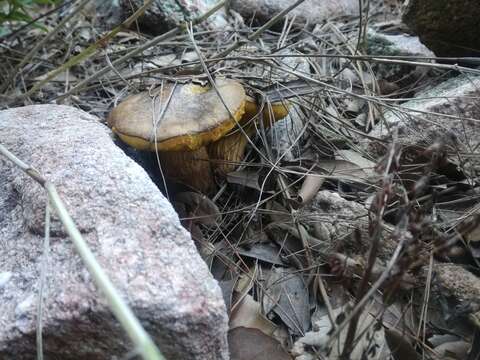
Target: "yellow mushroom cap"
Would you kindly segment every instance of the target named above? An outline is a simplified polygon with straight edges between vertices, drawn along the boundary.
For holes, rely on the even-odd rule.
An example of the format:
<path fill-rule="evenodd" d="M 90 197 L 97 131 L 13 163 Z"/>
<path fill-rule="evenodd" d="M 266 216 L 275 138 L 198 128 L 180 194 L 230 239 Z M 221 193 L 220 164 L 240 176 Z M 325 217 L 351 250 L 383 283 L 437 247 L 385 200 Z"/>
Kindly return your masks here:
<path fill-rule="evenodd" d="M 267 128 L 271 126 L 275 122 L 282 119 L 288 115 L 290 105 L 288 101 L 279 101 L 274 103 L 265 104 L 263 108 L 264 126 Z M 254 99 L 247 95 L 245 107 L 245 112 L 241 121 L 241 123 L 245 123 L 249 121 L 259 114 L 259 107 Z"/>
<path fill-rule="evenodd" d="M 216 173 L 220 175 L 224 175 L 235 170 L 239 162 L 243 159 L 245 150 L 248 140 L 245 134 L 249 137 L 254 136 L 256 129 L 256 124 L 250 121 L 259 115 L 260 108 L 252 97 L 247 96 L 245 107 L 245 112 L 242 118 L 239 122 L 243 129 L 244 133 L 237 129 L 222 138 L 208 146 L 208 150 L 210 158 L 213 162 L 213 166 Z M 263 122 L 265 128 L 269 128 L 272 124 L 288 115 L 290 104 L 286 101 L 281 101 L 264 105 L 263 111 Z"/>
<path fill-rule="evenodd" d="M 210 86 L 203 86 L 191 83 L 183 84 L 166 83 L 150 92 L 143 92 L 129 97 L 112 110 L 108 118 L 108 123 L 112 130 L 125 142 L 138 150 L 181 151 L 192 151 L 219 139 L 231 130 L 241 118 L 244 112 L 246 95 L 243 87 L 238 81 L 227 79 L 216 79 L 216 87 L 224 102 L 220 98 L 214 88 Z"/>

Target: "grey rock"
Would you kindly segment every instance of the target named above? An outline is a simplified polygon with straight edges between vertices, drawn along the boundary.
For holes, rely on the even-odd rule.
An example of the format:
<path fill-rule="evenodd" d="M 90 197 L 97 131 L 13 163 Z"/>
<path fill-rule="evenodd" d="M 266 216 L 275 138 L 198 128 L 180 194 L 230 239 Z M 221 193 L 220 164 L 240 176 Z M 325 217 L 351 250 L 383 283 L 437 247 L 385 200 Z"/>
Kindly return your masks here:
<path fill-rule="evenodd" d="M 460 265 L 451 263 L 452 264 L 441 264 L 439 263 L 434 265 L 435 279 L 433 289 L 438 294 L 445 298 L 458 309 L 462 309 L 466 312 L 476 312 L 480 310 L 480 280 L 477 276 L 470 272 Z"/>
<path fill-rule="evenodd" d="M 318 192 L 312 203 L 300 210 L 300 216 L 305 217 L 308 223 L 313 225 L 315 237 L 331 244 L 332 248 L 348 256 L 363 255 L 367 254 L 370 247 L 370 240 L 368 236 L 368 228 L 369 224 L 368 211 L 367 207 L 357 202 L 344 199 L 338 193 L 326 190 L 323 190 Z M 385 261 L 389 259 L 396 247 L 395 241 L 389 236 L 387 231 L 383 231 L 381 242 L 378 255 L 379 259 Z M 353 236 L 355 229 L 360 229 L 359 239 Z"/>
<path fill-rule="evenodd" d="M 415 34 L 419 36 L 422 42 L 434 52 L 437 56 L 450 57 L 472 57 L 480 55 L 480 29 L 478 25 L 478 20 L 480 17 L 480 3 L 476 0 L 458 0 L 454 1 L 442 0 L 408 0 L 405 5 L 402 20 Z"/>
<path fill-rule="evenodd" d="M 480 77 L 463 75 L 448 80 L 426 91 L 417 94 L 415 98 L 402 104 L 398 111 L 387 111 L 384 115 L 384 120 L 376 126 L 370 134 L 375 137 L 387 140 L 391 138 L 394 128 L 398 133 L 397 142 L 405 147 L 415 149 L 423 149 L 440 140 L 447 146 L 447 150 L 454 154 L 461 153 L 468 154 L 470 159 L 474 161 L 478 152 L 480 140 L 479 134 L 480 130 L 480 111 L 477 100 L 480 95 Z M 369 141 L 367 147 L 370 152 L 377 153 L 383 152 L 375 144 Z M 468 168 L 468 164 L 464 164 L 464 168 Z"/>
<path fill-rule="evenodd" d="M 154 0 L 138 20 L 139 25 L 145 30 L 153 34 L 161 34 L 187 21 L 191 21 L 205 13 L 218 3 L 214 0 Z M 202 23 L 202 26 L 206 26 L 215 29 L 223 29 L 227 24 L 225 17 L 225 11 L 222 8 Z M 120 0 L 120 3 L 126 17 L 130 15 L 136 10 L 143 5 L 144 0 Z"/>
<path fill-rule="evenodd" d="M 288 14 L 296 17 L 296 22 L 302 24 L 308 23 L 312 25 L 336 18 L 346 16 L 359 15 L 358 1 L 354 0 L 306 0 Z M 253 18 L 260 23 L 265 23 L 282 10 L 295 3 L 295 0 L 232 0 L 231 4 L 231 8 L 241 14 L 247 23 Z"/>
<path fill-rule="evenodd" d="M 110 130 L 89 114 L 67 106 L 38 105 L 0 111 L 0 138 L 3 145 L 27 163 L 36 168 L 55 184 L 70 214 L 101 265 L 167 358 L 178 359 L 227 359 L 227 317 L 221 291 L 198 254 L 189 235 L 181 226 L 176 213 L 142 168 L 125 155 L 112 141 Z M 44 226 L 46 195 L 42 188 L 0 155 L 0 304 L 0 359 L 35 359 L 35 327 Z M 108 359 L 125 356 L 133 348 L 103 299 L 56 216 L 53 218 L 45 290 L 46 295 L 43 315 L 44 353 L 48 359 Z"/>
<path fill-rule="evenodd" d="M 432 285 L 429 290 L 430 294 L 429 298 L 429 305 L 432 310 L 430 313 L 430 321 L 437 327 L 451 329 L 452 333 L 461 336 L 467 337 L 471 335 L 472 327 L 472 321 L 476 322 L 480 314 L 480 281 L 478 277 L 459 264 L 449 263 L 438 263 L 434 262 L 433 269 L 427 265 L 421 268 L 418 277 L 421 281 L 425 281 L 432 275 Z M 416 296 L 415 301 L 422 301 L 425 297 L 424 291 L 420 291 Z M 420 313 L 421 309 L 417 307 L 416 314 Z"/>
<path fill-rule="evenodd" d="M 383 55 L 399 55 L 412 56 L 435 57 L 435 54 L 430 50 L 420 41 L 418 37 L 406 34 L 385 34 L 369 28 L 367 35 L 368 41 L 368 53 L 372 55 L 382 54 Z"/>
<path fill-rule="evenodd" d="M 369 28 L 367 35 L 367 46 L 366 50 L 368 55 L 399 56 L 418 57 L 435 57 L 434 53 L 421 43 L 418 37 L 405 34 L 388 35 Z M 417 67 L 410 65 L 388 64 L 373 64 L 372 68 L 377 79 L 386 79 L 391 81 L 395 81 L 415 71 Z M 408 81 L 412 84 L 416 80 L 410 77 Z M 411 61 L 422 61 L 413 59 Z M 421 74 L 419 71 L 417 77 Z"/>
<path fill-rule="evenodd" d="M 97 20 L 96 24 L 101 28 L 106 30 L 111 29 L 115 26 L 121 23 L 121 17 L 122 17 L 120 5 L 119 0 L 111 0 L 107 1 L 103 0 L 95 0 L 94 4 L 95 8 L 96 16 Z"/>

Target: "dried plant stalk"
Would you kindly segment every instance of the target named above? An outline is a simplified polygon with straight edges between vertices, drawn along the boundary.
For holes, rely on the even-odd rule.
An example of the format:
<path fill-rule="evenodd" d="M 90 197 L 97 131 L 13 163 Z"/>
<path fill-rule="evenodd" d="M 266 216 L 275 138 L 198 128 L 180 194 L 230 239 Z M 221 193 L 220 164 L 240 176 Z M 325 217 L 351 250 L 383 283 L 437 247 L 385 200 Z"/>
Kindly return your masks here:
<path fill-rule="evenodd" d="M 136 349 L 141 356 L 147 360 L 163 360 L 164 358 L 152 339 L 141 325 L 139 321 L 130 308 L 124 301 L 115 287 L 106 274 L 104 270 L 98 262 L 77 228 L 73 220 L 69 214 L 54 185 L 42 176 L 38 171 L 22 161 L 0 144 L 0 153 L 40 184 L 47 192 L 50 202 L 65 228 L 96 284 L 104 294 L 112 311 L 134 344 Z"/>

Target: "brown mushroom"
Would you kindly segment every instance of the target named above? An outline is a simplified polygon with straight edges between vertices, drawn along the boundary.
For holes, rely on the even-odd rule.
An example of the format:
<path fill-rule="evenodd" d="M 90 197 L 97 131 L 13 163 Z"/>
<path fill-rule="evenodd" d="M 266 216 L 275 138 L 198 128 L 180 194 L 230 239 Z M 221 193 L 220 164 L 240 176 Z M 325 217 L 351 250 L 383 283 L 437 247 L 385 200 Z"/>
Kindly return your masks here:
<path fill-rule="evenodd" d="M 205 146 L 218 140 L 235 127 L 242 117 L 245 110 L 245 92 L 243 87 L 239 82 L 228 79 L 216 79 L 216 88 L 220 94 L 211 86 L 203 86 L 192 83 L 182 84 L 168 82 L 150 92 L 143 92 L 129 97 L 112 110 L 108 118 L 108 124 L 122 141 L 139 150 L 158 151 L 164 173 L 168 178 L 183 183 L 203 192 L 208 192 L 214 184 L 211 168 Z"/>
<path fill-rule="evenodd" d="M 279 120 L 288 115 L 289 104 L 285 102 L 276 102 L 269 105 L 265 104 L 261 115 L 258 106 L 253 98 L 247 96 L 245 108 L 245 112 L 239 124 L 242 128 L 243 132 L 237 128 L 231 131 L 219 140 L 213 143 L 208 146 L 208 153 L 214 169 L 217 174 L 223 176 L 230 172 L 234 171 L 244 156 L 245 150 L 248 140 L 246 136 L 251 137 L 255 134 L 259 119 L 263 117 L 263 124 L 265 128 L 270 127 L 274 122 Z"/>

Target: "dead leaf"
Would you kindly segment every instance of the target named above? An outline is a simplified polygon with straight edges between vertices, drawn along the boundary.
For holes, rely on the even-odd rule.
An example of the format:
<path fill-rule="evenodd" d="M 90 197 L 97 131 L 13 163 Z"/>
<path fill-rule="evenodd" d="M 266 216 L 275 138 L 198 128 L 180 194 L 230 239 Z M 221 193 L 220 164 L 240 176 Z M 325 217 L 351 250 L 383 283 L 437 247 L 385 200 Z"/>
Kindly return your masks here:
<path fill-rule="evenodd" d="M 305 250 L 300 239 L 296 234 L 288 231 L 294 227 L 284 224 L 269 224 L 265 229 L 268 235 L 281 249 L 281 253 L 283 261 L 289 264 L 299 267 L 307 266 L 307 260 L 305 254 Z"/>
<path fill-rule="evenodd" d="M 202 257 L 209 267 L 210 271 L 215 279 L 220 280 L 225 278 L 223 277 L 229 273 L 228 265 L 229 261 L 228 257 L 224 254 L 225 250 L 224 250 L 227 246 L 225 240 L 222 240 L 214 244 L 210 243 L 212 242 L 205 241 L 201 243 L 200 252 Z"/>
<path fill-rule="evenodd" d="M 333 178 L 337 178 L 340 180 L 345 180 L 357 182 L 364 182 L 368 178 L 368 174 L 359 166 L 351 162 L 343 160 L 336 159 L 334 160 L 322 160 L 318 163 L 318 167 L 326 172 L 329 176 Z"/>
<path fill-rule="evenodd" d="M 282 347 L 278 341 L 266 335 L 259 330 L 242 327 L 238 327 L 228 332 L 228 340 L 230 352 L 230 359 L 233 360 L 292 360 L 292 358 Z"/>
<path fill-rule="evenodd" d="M 236 279 L 233 279 L 229 280 L 223 280 L 218 282 L 219 285 L 222 292 L 223 297 L 227 310 L 228 313 L 230 313 L 232 303 L 232 299 L 234 287 L 236 282 Z"/>
<path fill-rule="evenodd" d="M 261 306 L 259 302 L 255 301 L 251 295 L 247 295 L 242 300 L 230 317 L 229 328 L 234 329 L 238 327 L 244 327 L 257 329 L 269 336 L 273 335 L 278 326 L 266 318 L 261 312 Z"/>
<path fill-rule="evenodd" d="M 374 169 L 376 164 L 374 162 L 367 159 L 357 152 L 352 150 L 337 150 L 335 153 L 335 159 L 340 160 L 344 160 L 352 163 L 359 167 L 368 177 L 375 175 Z"/>
<path fill-rule="evenodd" d="M 458 341 L 453 341 L 444 343 L 434 348 L 435 351 L 441 359 L 447 359 L 445 358 L 451 359 L 462 360 L 467 358 L 471 345 L 465 341 L 460 340 Z"/>
<path fill-rule="evenodd" d="M 375 163 L 363 157 L 357 152 L 350 150 L 338 150 L 335 154 L 335 159 L 332 160 L 326 159 L 319 160 L 317 164 L 317 168 L 324 171 L 328 175 L 333 178 L 337 178 L 340 180 L 345 180 L 355 182 L 370 182 L 375 180 L 378 176 L 374 171 Z"/>
<path fill-rule="evenodd" d="M 420 357 L 413 347 L 411 343 L 407 340 L 408 338 L 401 333 L 394 329 L 385 328 L 385 338 L 392 354 L 395 360 L 402 360 L 409 359 L 413 360 L 420 359 Z"/>
<path fill-rule="evenodd" d="M 334 360 L 338 360 L 343 359 L 342 354 L 347 336 L 348 327 L 343 328 L 339 334 L 334 335 L 332 332 L 332 323 L 325 308 L 315 316 L 317 317 L 313 323 L 315 331 L 308 331 L 303 337 L 299 337 L 293 348 L 301 350 L 306 345 L 318 347 L 319 351 L 323 353 L 325 359 Z M 349 354 L 349 359 L 355 359 L 376 360 L 385 359 L 383 351 L 381 351 L 385 346 L 385 339 L 383 327 L 378 322 L 369 312 L 365 311 L 361 313 L 356 331 L 355 342 L 353 348 Z M 351 304 L 332 309 L 332 315 L 336 324 L 340 324 L 345 318 L 347 309 L 351 307 Z M 403 358 L 409 360 L 411 358 Z"/>
<path fill-rule="evenodd" d="M 289 210 L 278 202 L 276 201 L 269 201 L 267 204 L 267 208 L 269 212 L 269 215 L 271 222 L 280 223 L 292 223 L 293 219 L 292 215 Z"/>
<path fill-rule="evenodd" d="M 197 61 L 198 59 L 198 54 L 194 51 L 190 51 L 188 52 L 184 52 L 181 57 L 181 62 L 183 63 Z"/>
<path fill-rule="evenodd" d="M 298 264 L 302 263 L 306 264 L 305 253 L 305 249 L 303 245 L 304 240 L 308 245 L 310 250 L 323 255 L 324 256 L 332 251 L 331 244 L 327 241 L 323 241 L 313 236 L 309 233 L 304 225 L 300 224 L 296 226 L 280 223 L 273 223 L 264 228 L 265 230 L 272 240 L 276 242 L 281 248 L 283 253 L 287 253 L 284 259 L 292 256 L 296 258 L 300 261 Z"/>
<path fill-rule="evenodd" d="M 365 105 L 366 101 L 357 97 L 350 97 L 348 98 L 347 98 L 343 101 L 345 106 L 345 111 L 353 113 L 359 113 Z"/>
<path fill-rule="evenodd" d="M 276 313 L 294 334 L 304 334 L 310 326 L 310 310 L 308 290 L 302 276 L 293 269 L 278 268 L 274 268 L 271 273 L 268 279 L 265 288 L 266 293 L 262 300 L 266 314 L 272 311 Z"/>
<path fill-rule="evenodd" d="M 237 294 L 237 295 L 232 303 L 231 311 L 234 312 L 236 307 L 240 305 L 243 299 L 247 295 L 254 285 L 254 282 L 257 276 L 258 272 L 258 265 L 256 262 L 253 267 L 250 268 L 248 273 L 241 274 L 238 278 L 234 290 Z"/>
<path fill-rule="evenodd" d="M 414 336 L 416 328 L 415 317 L 411 303 L 398 296 L 394 302 L 387 306 L 384 301 L 383 296 L 377 295 L 372 298 L 372 311 L 379 313 L 383 313 L 382 320 L 383 326 L 392 329 L 392 328 L 404 334 L 408 334 Z M 432 339 L 428 340 L 432 342 Z"/>
<path fill-rule="evenodd" d="M 239 249 L 238 252 L 241 255 L 258 260 L 265 262 L 282 266 L 286 265 L 280 258 L 280 250 L 274 243 L 268 242 L 270 243 L 257 243 L 252 245 L 247 249 Z"/>
<path fill-rule="evenodd" d="M 244 170 L 239 171 L 234 171 L 227 174 L 227 182 L 256 190 L 260 192 L 268 193 L 273 194 L 275 185 L 272 176 L 269 177 L 264 186 L 263 185 L 265 178 L 261 176 L 258 171 Z"/>

